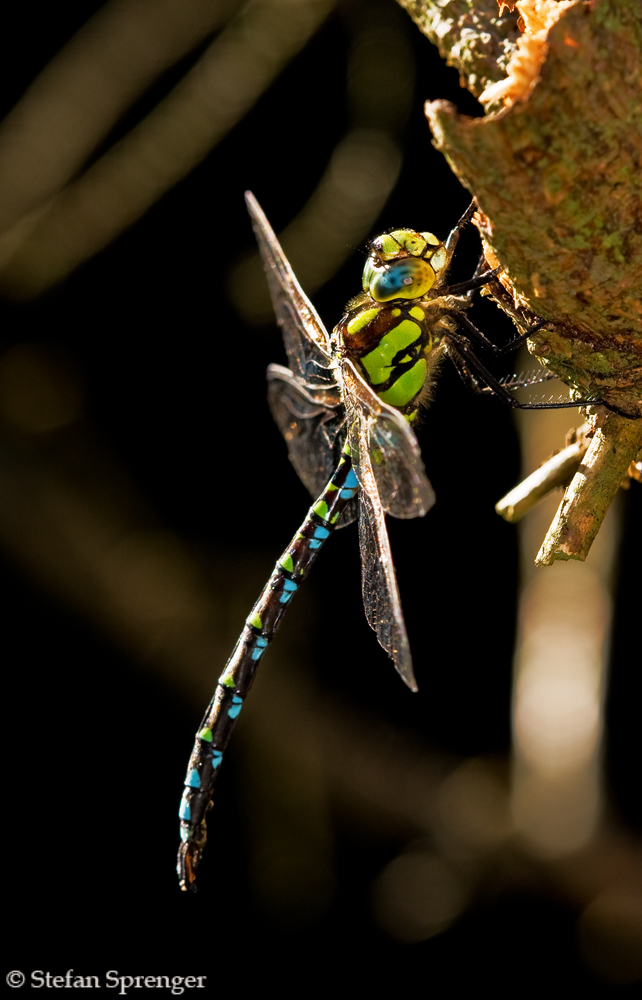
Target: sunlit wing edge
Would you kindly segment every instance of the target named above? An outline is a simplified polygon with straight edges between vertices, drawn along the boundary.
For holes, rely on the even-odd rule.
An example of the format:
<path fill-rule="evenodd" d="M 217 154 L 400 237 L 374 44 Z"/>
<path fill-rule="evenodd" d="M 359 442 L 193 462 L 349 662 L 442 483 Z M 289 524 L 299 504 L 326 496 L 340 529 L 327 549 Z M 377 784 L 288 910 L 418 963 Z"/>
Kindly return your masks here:
<path fill-rule="evenodd" d="M 277 278 L 284 297 L 291 303 L 295 303 L 301 322 L 301 328 L 310 342 L 322 355 L 322 363 L 327 367 L 333 367 L 329 336 L 321 319 L 296 278 L 270 224 L 253 194 L 248 191 L 244 195 L 265 268 Z M 278 312 L 276 301 L 274 309 Z"/>

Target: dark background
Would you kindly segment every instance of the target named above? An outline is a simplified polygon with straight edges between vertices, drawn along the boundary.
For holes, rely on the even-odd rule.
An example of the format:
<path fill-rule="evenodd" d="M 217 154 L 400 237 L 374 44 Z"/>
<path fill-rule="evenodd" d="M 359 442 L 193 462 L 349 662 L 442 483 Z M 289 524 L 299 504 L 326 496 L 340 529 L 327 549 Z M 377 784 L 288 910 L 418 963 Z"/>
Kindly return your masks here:
<path fill-rule="evenodd" d="M 190 695 L 126 653 L 26 574 L 11 556 L 0 562 L 6 657 L 5 888 L 9 967 L 83 973 L 207 975 L 209 989 L 284 985 L 308 992 L 311 982 L 446 995 L 481 984 L 522 990 L 523 983 L 605 992 L 615 989 L 581 964 L 576 941 L 576 913 L 544 885 L 512 888 L 482 897 L 446 932 L 416 945 L 398 944 L 377 927 L 370 908 L 371 882 L 403 845 L 386 831 L 355 831 L 337 815 L 334 827 L 336 892 L 313 918 L 273 912 L 255 897 L 243 806 L 243 766 L 232 745 L 221 778 L 198 897 L 179 893 L 174 872 L 179 792 L 199 713 Z M 218 566 L 243 561 L 255 590 L 303 516 L 308 502 L 266 408 L 264 374 L 268 362 L 284 360 L 278 332 L 271 326 L 245 328 L 225 295 L 229 264 L 254 243 L 242 192 L 252 188 L 278 233 L 308 196 L 345 127 L 346 25 L 341 10 L 331 18 L 240 124 L 199 167 L 108 248 L 47 295 L 26 305 L 2 303 L 1 347 L 22 343 L 45 344 L 72 365 L 82 381 L 85 419 L 162 521 L 191 547 L 214 580 Z M 497 401 L 472 398 L 453 372 L 444 369 L 433 404 L 418 434 L 438 503 L 424 521 L 389 525 L 420 691 L 413 697 L 396 678 L 365 622 L 360 604 L 358 549 L 354 529 L 340 533 L 321 555 L 308 586 L 306 668 L 329 696 L 411 734 L 452 759 L 509 752 L 510 679 L 518 572 L 516 530 L 496 517 L 492 505 L 520 476 L 513 416 Z M 404 224 L 446 235 L 469 199 L 431 144 L 421 109 L 425 98 L 447 97 L 470 114 L 476 105 L 409 21 L 418 74 L 401 179 L 373 231 Z M 631 832 L 637 830 L 634 733 L 639 729 L 631 673 L 636 659 L 635 576 L 640 549 L 640 488 L 627 494 L 606 739 L 608 784 L 614 814 Z M 33 5 L 13 10 L 3 44 L 6 58 L 1 99 L 7 111 L 40 69 L 91 12 L 86 5 Z M 357 254 L 314 298 L 329 326 L 358 287 L 362 258 Z M 455 267 L 462 278 L 474 267 L 478 247 L 471 229 Z M 130 125 L 179 77 L 173 70 L 132 112 Z M 337 649 L 353 669 L 334 671 Z M 241 371 L 231 375 L 228 359 L 242 359 Z M 223 663 L 213 663 L 212 687 Z"/>

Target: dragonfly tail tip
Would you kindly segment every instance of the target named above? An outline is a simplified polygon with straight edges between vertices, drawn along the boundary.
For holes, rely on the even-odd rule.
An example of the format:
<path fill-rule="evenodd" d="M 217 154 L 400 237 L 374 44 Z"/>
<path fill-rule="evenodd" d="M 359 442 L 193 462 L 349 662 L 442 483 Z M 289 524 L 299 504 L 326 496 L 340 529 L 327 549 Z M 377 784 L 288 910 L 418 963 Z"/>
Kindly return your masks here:
<path fill-rule="evenodd" d="M 198 892 L 198 887 L 196 881 L 196 868 L 200 859 L 200 851 L 192 844 L 187 842 L 180 845 L 177 862 L 177 873 L 179 877 L 179 885 L 181 890 L 185 892 L 190 891 L 194 893 Z"/>

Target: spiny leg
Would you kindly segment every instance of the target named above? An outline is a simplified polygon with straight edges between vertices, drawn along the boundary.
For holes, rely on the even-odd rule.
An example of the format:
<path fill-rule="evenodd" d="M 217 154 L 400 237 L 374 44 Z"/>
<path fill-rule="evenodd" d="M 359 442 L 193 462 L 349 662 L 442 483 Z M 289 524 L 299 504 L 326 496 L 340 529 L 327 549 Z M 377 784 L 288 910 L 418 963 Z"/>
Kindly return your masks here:
<path fill-rule="evenodd" d="M 595 406 L 600 405 L 627 419 L 640 419 L 638 415 L 629 413 L 599 397 L 590 397 L 566 401 L 531 403 L 520 402 L 510 393 L 507 379 L 495 379 L 475 354 L 467 340 L 457 333 L 449 332 L 445 339 L 447 353 L 465 383 L 475 392 L 485 392 L 484 388 L 479 386 L 476 378 L 481 379 L 492 392 L 513 408 L 526 409 L 546 409 L 569 408 L 591 405 Z M 451 315 L 472 334 L 472 327 L 485 345 L 491 345 L 481 332 L 460 312 Z M 511 388 L 525 387 L 549 379 L 543 377 L 512 380 Z M 457 363 L 452 351 L 448 351 L 448 340 L 462 357 Z M 536 328 L 546 325 L 547 320 L 542 320 Z M 495 349 L 495 354 L 503 354 L 503 349 Z M 533 331 L 529 331 L 519 341 L 525 339 Z M 548 378 L 555 378 L 552 372 Z"/>
<path fill-rule="evenodd" d="M 445 339 L 446 349 L 458 372 L 467 384 L 476 392 L 484 392 L 483 387 L 478 384 L 480 379 L 496 395 L 510 407 L 522 409 L 543 409 L 574 408 L 584 405 L 607 405 L 602 399 L 594 398 L 553 402 L 543 402 L 535 403 L 521 402 L 516 399 L 505 385 L 491 374 L 477 357 L 467 341 L 461 335 L 450 332 Z M 455 360 L 457 353 L 461 356 L 459 360 Z M 449 350 L 450 345 L 455 350 Z"/>
<path fill-rule="evenodd" d="M 251 686 L 260 659 L 273 637 L 290 600 L 307 575 L 323 544 L 333 531 L 342 512 L 358 491 L 359 485 L 353 470 L 349 452 L 345 452 L 324 490 L 310 509 L 302 525 L 278 561 L 272 574 L 250 614 L 233 652 L 218 682 L 216 690 L 197 733 L 185 780 L 185 787 L 179 811 L 181 838 L 177 864 L 180 885 L 183 890 L 196 891 L 196 871 L 207 839 L 206 816 L 211 807 L 215 781 L 236 720 Z"/>
<path fill-rule="evenodd" d="M 480 376 L 474 374 L 467 363 L 453 346 L 446 345 L 448 356 L 462 380 L 471 391 L 477 394 L 494 394 L 494 389 L 489 386 L 486 381 L 482 381 Z M 503 377 L 497 380 L 501 386 L 508 390 L 512 390 L 520 388 L 527 388 L 546 381 L 554 380 L 559 377 L 551 372 L 540 370 L 516 376 L 512 375 Z"/>

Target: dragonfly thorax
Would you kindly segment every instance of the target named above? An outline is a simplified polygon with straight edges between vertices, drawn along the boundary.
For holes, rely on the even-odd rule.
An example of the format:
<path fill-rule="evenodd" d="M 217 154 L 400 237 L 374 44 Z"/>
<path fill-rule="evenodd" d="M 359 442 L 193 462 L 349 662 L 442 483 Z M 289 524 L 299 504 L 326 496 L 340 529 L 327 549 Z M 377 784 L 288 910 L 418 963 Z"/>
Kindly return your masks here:
<path fill-rule="evenodd" d="M 352 360 L 364 378 L 384 402 L 400 410 L 410 421 L 416 416 L 418 401 L 427 379 L 430 367 L 429 356 L 433 346 L 433 339 L 425 305 L 414 302 L 397 301 L 390 304 L 380 304 L 363 295 L 346 314 L 335 329 L 334 334 L 340 350 Z"/>

